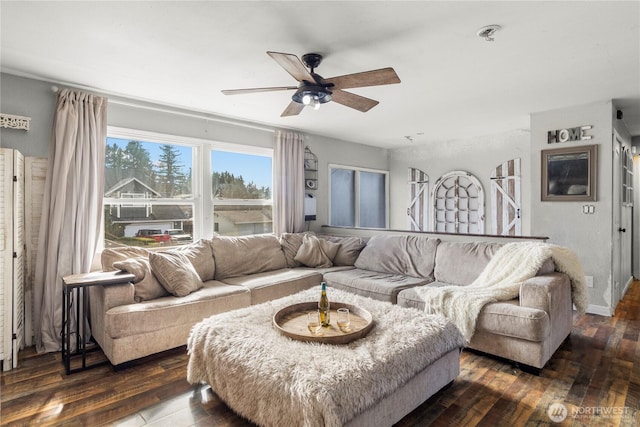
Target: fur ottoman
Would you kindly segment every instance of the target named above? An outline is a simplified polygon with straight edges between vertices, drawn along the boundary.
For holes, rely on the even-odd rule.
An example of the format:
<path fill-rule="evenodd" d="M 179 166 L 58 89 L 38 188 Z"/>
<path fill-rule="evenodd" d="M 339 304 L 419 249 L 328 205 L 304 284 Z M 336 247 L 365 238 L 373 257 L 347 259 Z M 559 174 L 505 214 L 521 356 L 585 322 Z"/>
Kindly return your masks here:
<path fill-rule="evenodd" d="M 464 345 L 464 339 L 456 327 L 445 318 L 332 289 L 328 291 L 330 300 L 357 305 L 369 311 L 375 320 L 375 327 L 363 338 L 344 345 L 332 345 L 294 341 L 279 333 L 272 324 L 272 317 L 276 311 L 290 305 L 319 299 L 320 290 L 316 288 L 273 301 L 209 317 L 193 327 L 188 343 L 189 358 L 187 378 L 190 383 L 206 383 L 237 413 L 261 426 L 321 426 L 392 425 L 454 379 L 459 374 L 459 351 Z"/>

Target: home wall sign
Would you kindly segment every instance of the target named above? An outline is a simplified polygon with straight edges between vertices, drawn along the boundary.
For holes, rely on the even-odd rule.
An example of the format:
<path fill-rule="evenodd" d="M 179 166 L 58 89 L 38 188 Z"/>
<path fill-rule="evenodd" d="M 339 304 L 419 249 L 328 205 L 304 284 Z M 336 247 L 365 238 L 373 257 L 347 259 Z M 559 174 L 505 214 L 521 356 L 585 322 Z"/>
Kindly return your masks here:
<path fill-rule="evenodd" d="M 592 129 L 592 126 L 582 126 L 578 127 L 548 131 L 548 144 L 575 141 L 588 140 L 592 139 L 592 135 L 586 135 L 586 131 Z"/>
<path fill-rule="evenodd" d="M 0 113 L 0 127 L 4 128 L 29 130 L 29 125 L 31 118 L 29 117 L 19 116 Z"/>

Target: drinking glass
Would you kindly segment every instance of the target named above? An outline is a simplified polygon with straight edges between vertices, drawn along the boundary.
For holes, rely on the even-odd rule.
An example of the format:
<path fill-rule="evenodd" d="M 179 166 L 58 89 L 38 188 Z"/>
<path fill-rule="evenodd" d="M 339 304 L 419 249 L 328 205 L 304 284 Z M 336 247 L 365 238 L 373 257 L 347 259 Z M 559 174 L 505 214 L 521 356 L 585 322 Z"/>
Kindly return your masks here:
<path fill-rule="evenodd" d="M 349 332 L 350 330 L 350 316 L 349 309 L 347 308 L 339 308 L 337 311 L 337 324 L 339 328 L 342 332 Z"/>
<path fill-rule="evenodd" d="M 319 311 L 315 311 L 307 313 L 307 327 L 310 332 L 315 335 L 318 335 L 320 330 L 321 330 L 321 324 L 319 318 Z"/>

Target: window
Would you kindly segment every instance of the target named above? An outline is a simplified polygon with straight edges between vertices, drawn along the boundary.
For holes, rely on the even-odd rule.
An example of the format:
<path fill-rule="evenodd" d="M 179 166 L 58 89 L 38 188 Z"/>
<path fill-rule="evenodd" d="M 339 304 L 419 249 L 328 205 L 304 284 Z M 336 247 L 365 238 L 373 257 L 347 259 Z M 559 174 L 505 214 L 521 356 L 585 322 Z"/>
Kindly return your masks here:
<path fill-rule="evenodd" d="M 268 233 L 272 231 L 272 193 L 271 149 L 214 142 L 118 128 L 109 128 L 106 148 L 104 204 L 104 246 L 157 246 L 183 244 L 202 238 L 210 238 L 214 232 L 225 235 Z"/>
<path fill-rule="evenodd" d="M 334 165 L 329 165 L 330 183 L 330 225 L 338 226 L 376 228 L 388 228 L 388 172 L 368 169 Z"/>
<path fill-rule="evenodd" d="M 215 232 L 224 235 L 241 235 L 271 233 L 273 229 L 272 204 L 272 156 L 216 150 L 211 150 L 212 194 Z"/>

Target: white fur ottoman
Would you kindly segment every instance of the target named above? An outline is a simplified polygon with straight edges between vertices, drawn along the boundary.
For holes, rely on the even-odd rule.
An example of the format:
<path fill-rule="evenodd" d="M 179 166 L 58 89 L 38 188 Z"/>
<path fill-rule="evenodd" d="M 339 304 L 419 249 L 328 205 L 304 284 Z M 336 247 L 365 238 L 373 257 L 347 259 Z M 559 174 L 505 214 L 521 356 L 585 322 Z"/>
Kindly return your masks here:
<path fill-rule="evenodd" d="M 207 383 L 234 411 L 261 426 L 381 426 L 394 424 L 443 387 L 455 379 L 459 372 L 459 352 L 465 341 L 457 328 L 444 318 L 332 289 L 328 290 L 330 300 L 359 305 L 372 314 L 376 324 L 366 337 L 345 345 L 331 345 L 294 341 L 280 334 L 272 324 L 272 316 L 277 310 L 292 304 L 316 300 L 321 292 L 316 288 L 273 301 L 213 316 L 195 325 L 188 340 L 189 360 L 187 378 L 190 383 Z"/>

